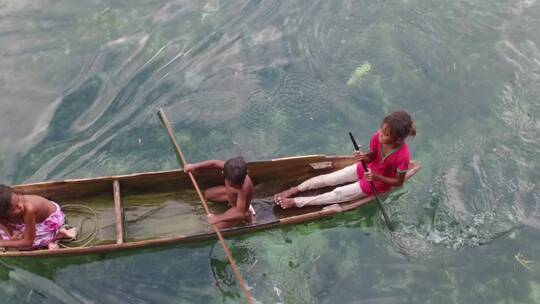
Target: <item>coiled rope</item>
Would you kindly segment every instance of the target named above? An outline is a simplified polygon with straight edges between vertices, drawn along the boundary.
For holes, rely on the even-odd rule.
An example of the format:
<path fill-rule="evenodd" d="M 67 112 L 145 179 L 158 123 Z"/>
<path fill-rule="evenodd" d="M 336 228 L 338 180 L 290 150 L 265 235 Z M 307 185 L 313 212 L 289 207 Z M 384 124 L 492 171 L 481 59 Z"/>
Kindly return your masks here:
<path fill-rule="evenodd" d="M 74 240 L 63 240 L 59 242 L 59 246 L 63 248 L 68 248 L 85 247 L 92 243 L 97 238 L 98 232 L 98 217 L 96 211 L 90 207 L 85 205 L 79 204 L 66 204 L 61 207 L 61 210 L 65 213 L 66 223 L 69 223 L 67 213 L 73 213 L 86 215 L 82 219 L 77 230 L 77 234 L 81 233 L 84 225 L 87 221 L 93 222 L 93 228 L 91 232 L 87 235 L 81 238 L 77 236 Z"/>

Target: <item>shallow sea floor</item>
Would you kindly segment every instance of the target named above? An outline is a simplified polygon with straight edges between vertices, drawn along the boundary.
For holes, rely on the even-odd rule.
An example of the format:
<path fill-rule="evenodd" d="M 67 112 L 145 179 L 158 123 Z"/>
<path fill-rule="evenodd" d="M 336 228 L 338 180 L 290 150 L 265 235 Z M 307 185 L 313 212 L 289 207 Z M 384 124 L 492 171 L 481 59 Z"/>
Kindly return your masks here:
<path fill-rule="evenodd" d="M 422 172 L 383 202 L 397 230 L 389 233 L 375 205 L 327 220 L 231 238 L 227 241 L 255 299 L 262 303 L 540 303 L 540 193 L 538 164 L 540 159 L 540 35 L 540 4 L 535 0 L 489 1 L 370 1 L 273 1 L 269 0 L 221 1 L 0 1 L 0 183 L 12 184 L 132 173 L 179 168 L 173 148 L 155 113 L 162 107 L 172 123 L 180 145 L 190 162 L 213 158 L 224 159 L 240 154 L 251 160 L 310 154 L 348 154 L 353 151 L 346 132 L 351 131 L 365 148 L 386 112 L 405 107 L 417 122 L 418 136 L 408 142 L 414 159 L 423 165 Z M 220 246 L 214 241 L 113 254 L 63 258 L 31 259 L 0 259 L 0 298 L 7 303 L 238 303 L 244 300 Z M 185 214 L 185 209 L 164 207 L 150 219 L 170 233 L 178 222 L 163 223 L 171 214 Z M 134 222 L 130 231 L 142 237 L 152 232 Z M 143 215 L 145 202 L 136 200 L 133 218 Z"/>

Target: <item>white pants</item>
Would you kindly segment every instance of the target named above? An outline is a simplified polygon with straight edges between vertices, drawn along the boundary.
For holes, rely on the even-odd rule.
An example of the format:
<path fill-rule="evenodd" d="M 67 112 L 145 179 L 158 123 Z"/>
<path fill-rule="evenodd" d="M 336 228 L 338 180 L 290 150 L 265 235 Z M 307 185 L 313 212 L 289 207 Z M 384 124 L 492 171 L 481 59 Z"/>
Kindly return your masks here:
<path fill-rule="evenodd" d="M 348 183 L 350 184 L 338 187 L 329 192 L 314 196 L 306 197 L 295 197 L 294 200 L 296 207 L 302 207 L 308 205 L 317 205 L 334 204 L 361 198 L 366 197 L 368 194 L 363 193 L 358 182 L 357 165 L 355 164 L 337 171 L 327 174 L 314 177 L 300 184 L 298 188 L 301 192 L 320 188 Z"/>

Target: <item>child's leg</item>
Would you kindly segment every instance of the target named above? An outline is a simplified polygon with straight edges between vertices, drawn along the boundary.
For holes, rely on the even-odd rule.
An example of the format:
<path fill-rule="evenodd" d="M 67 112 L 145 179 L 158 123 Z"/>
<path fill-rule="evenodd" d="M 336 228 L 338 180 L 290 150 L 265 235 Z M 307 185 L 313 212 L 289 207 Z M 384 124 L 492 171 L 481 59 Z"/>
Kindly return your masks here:
<path fill-rule="evenodd" d="M 206 199 L 211 201 L 218 202 L 228 202 L 227 192 L 225 186 L 216 186 L 208 189 L 204 191 L 204 195 Z"/>
<path fill-rule="evenodd" d="M 62 228 L 58 230 L 56 237 L 57 240 L 62 239 L 68 239 L 72 240 L 76 238 L 77 234 L 77 230 L 75 227 L 67 228 L 62 227 Z"/>
<path fill-rule="evenodd" d="M 357 165 L 353 164 L 342 169 L 331 173 L 318 176 L 312 178 L 305 181 L 298 186 L 298 190 L 302 192 L 310 190 L 317 189 L 329 186 L 334 186 L 342 184 L 354 182 L 358 180 L 357 171 Z"/>
<path fill-rule="evenodd" d="M 47 248 L 50 249 L 59 249 L 59 246 L 58 241 L 62 239 L 73 240 L 76 238 L 77 234 L 77 229 L 73 227 L 68 229 L 64 227 L 63 227 L 56 232 L 56 237 L 47 244 Z"/>
<path fill-rule="evenodd" d="M 309 205 L 319 205 L 332 204 L 344 202 L 365 197 L 367 194 L 363 193 L 358 183 L 354 182 L 354 183 L 336 188 L 329 192 L 314 196 L 307 197 L 303 197 L 287 198 L 282 200 L 281 207 L 285 209 L 293 207 L 303 207 Z"/>
<path fill-rule="evenodd" d="M 357 171 L 357 165 L 353 164 L 337 171 L 330 173 L 322 175 L 316 176 L 312 178 L 305 181 L 296 187 L 292 187 L 287 190 L 280 193 L 275 196 L 276 202 L 278 202 L 282 199 L 291 197 L 301 192 L 309 190 L 317 189 L 329 186 L 333 186 L 346 183 L 354 182 L 358 180 Z"/>
<path fill-rule="evenodd" d="M 243 220 L 227 221 L 219 222 L 216 224 L 217 226 L 220 230 L 222 229 L 234 227 L 240 225 L 244 223 L 251 224 L 253 223 L 254 215 L 255 214 L 250 211 L 249 211 L 245 214 L 245 218 Z"/>

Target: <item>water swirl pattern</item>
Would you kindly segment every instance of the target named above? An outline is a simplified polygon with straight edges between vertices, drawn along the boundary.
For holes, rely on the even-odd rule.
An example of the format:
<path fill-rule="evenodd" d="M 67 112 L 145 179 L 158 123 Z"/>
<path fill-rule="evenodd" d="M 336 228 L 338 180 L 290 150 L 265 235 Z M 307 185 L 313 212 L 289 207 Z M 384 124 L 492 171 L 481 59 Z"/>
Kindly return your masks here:
<path fill-rule="evenodd" d="M 415 118 L 419 135 L 408 142 L 414 159 L 423 164 L 423 170 L 406 185 L 385 199 L 384 204 L 397 230 L 389 233 L 375 205 L 323 221 L 229 238 L 230 248 L 258 303 L 540 303 L 540 185 L 540 35 L 540 4 L 537 0 L 469 1 L 371 0 L 319 1 L 237 0 L 67 1 L 0 1 L 0 105 L 0 182 L 10 184 L 170 169 L 179 167 L 168 139 L 155 114 L 158 107 L 167 111 L 179 143 L 190 161 L 230 157 L 241 153 L 249 160 L 313 154 L 349 154 L 353 150 L 346 133 L 351 130 L 365 148 L 388 110 L 406 108 Z M 222 250 L 211 241 L 187 245 L 109 255 L 41 260 L 3 260 L 0 264 L 0 297 L 4 303 L 237 303 L 243 300 Z M 144 220 L 160 222 L 175 208 L 172 203 L 159 210 L 149 210 Z M 145 236 L 147 226 L 134 221 L 132 230 Z M 203 213 L 196 202 L 188 211 Z M 523 267 L 523 260 L 533 260 L 530 269 Z"/>

